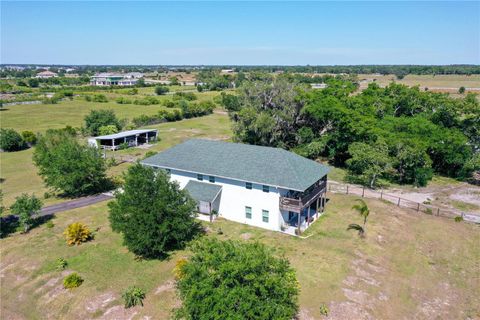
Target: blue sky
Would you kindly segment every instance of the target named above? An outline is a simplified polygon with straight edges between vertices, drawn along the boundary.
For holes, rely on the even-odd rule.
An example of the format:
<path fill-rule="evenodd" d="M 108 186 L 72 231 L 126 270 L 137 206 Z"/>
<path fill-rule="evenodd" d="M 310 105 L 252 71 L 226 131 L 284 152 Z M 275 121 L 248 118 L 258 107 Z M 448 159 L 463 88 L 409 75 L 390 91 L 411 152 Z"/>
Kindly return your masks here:
<path fill-rule="evenodd" d="M 480 64 L 480 2 L 298 2 L 132 2 L 128 1 L 110 2 L 16 2 L 1 1 L 1 63 L 78 64 L 215 64 L 272 65 L 395 64 L 454 64 L 463 63 Z"/>

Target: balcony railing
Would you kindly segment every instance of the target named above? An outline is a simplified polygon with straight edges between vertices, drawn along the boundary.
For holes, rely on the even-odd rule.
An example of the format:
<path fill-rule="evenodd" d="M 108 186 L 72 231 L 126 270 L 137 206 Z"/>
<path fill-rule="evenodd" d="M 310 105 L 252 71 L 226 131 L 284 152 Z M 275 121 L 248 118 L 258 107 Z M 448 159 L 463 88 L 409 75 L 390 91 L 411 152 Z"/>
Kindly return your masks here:
<path fill-rule="evenodd" d="M 318 185 L 306 194 L 304 194 L 297 198 L 284 197 L 280 197 L 280 209 L 295 212 L 300 212 L 304 208 L 308 206 L 315 201 L 320 194 L 325 191 L 326 185 L 326 181 L 321 181 Z"/>

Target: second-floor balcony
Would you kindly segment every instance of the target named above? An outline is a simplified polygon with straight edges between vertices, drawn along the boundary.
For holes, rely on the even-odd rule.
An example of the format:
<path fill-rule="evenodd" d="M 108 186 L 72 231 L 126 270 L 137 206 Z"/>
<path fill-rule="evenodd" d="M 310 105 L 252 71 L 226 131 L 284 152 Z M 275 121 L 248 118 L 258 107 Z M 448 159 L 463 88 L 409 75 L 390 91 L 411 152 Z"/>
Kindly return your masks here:
<path fill-rule="evenodd" d="M 302 193 L 292 194 L 280 197 L 280 209 L 288 211 L 296 212 L 300 212 L 304 208 L 311 205 L 319 196 L 321 194 L 326 191 L 326 180 L 321 180 L 310 190 L 306 192 Z"/>

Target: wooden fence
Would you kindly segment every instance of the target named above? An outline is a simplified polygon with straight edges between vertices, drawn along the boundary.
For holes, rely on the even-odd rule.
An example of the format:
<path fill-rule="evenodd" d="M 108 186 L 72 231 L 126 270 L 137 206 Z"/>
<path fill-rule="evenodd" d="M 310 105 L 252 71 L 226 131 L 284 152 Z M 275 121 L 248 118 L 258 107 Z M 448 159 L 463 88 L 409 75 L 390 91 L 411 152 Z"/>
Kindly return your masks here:
<path fill-rule="evenodd" d="M 328 192 L 350 194 L 368 198 L 378 199 L 390 202 L 398 206 L 399 207 L 411 209 L 419 213 L 429 214 L 431 215 L 453 219 L 456 217 L 461 217 L 466 221 L 480 223 L 480 216 L 462 213 L 458 211 L 441 208 L 426 204 L 417 202 L 394 195 L 383 192 L 383 190 L 377 191 L 362 186 L 347 184 L 343 184 L 329 181 L 327 188 Z"/>

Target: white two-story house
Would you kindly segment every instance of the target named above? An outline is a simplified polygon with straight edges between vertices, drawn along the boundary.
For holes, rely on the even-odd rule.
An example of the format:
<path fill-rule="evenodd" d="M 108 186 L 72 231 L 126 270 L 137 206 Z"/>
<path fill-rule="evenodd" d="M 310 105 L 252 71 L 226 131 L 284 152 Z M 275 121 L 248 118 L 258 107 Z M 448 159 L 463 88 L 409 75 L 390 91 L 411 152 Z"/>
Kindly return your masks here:
<path fill-rule="evenodd" d="M 191 139 L 146 159 L 140 162 L 144 165 L 167 170 L 172 180 L 178 182 L 181 188 L 185 188 L 197 202 L 199 214 L 217 215 L 226 219 L 267 229 L 300 235 L 322 212 L 326 202 L 326 187 L 328 167 L 283 149 L 200 139 Z"/>

